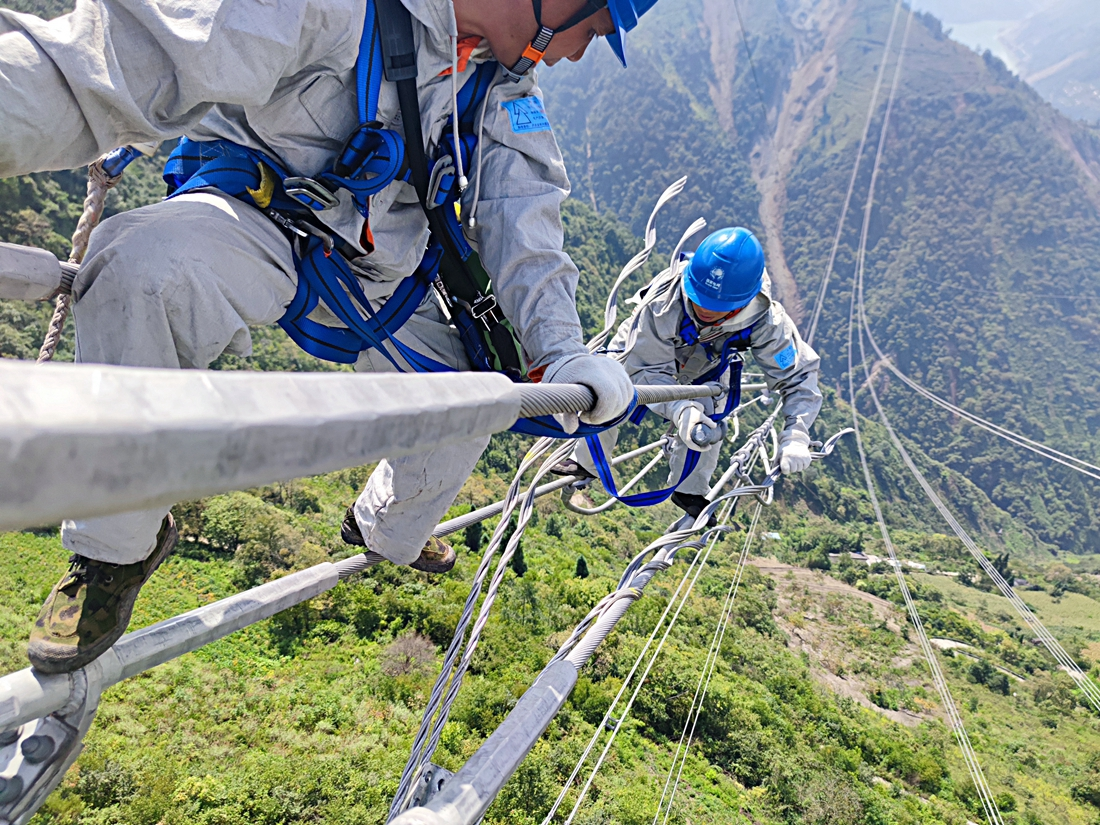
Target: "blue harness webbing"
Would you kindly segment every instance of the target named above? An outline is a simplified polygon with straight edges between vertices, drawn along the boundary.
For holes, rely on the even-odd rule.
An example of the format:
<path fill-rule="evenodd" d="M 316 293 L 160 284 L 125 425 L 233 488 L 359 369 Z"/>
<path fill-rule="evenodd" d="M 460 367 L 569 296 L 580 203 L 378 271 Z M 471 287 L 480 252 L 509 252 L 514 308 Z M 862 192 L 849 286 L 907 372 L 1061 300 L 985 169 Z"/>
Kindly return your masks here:
<path fill-rule="evenodd" d="M 433 233 L 417 271 L 403 280 L 379 309 L 374 311 L 348 261 L 333 244 L 343 243 L 318 222 L 310 210 L 326 208 L 324 199 L 340 188 L 349 191 L 358 211 L 369 220 L 369 198 L 399 178 L 409 179 L 403 137 L 393 130 L 381 129 L 375 119 L 384 70 L 374 0 L 368 0 L 356 69 L 358 125 L 331 168 L 310 179 L 291 176 L 281 164 L 263 153 L 225 140 L 199 141 L 182 138 L 168 159 L 163 175 L 171 197 L 210 186 L 257 207 L 287 232 L 299 236 L 293 252 L 298 279 L 296 294 L 278 323 L 301 348 L 315 357 L 340 363 L 355 363 L 361 352 L 374 347 L 400 372 L 404 369 L 391 354 L 386 343 L 416 372 L 445 372 L 453 369 L 400 343 L 395 334 L 427 298 L 438 273 L 445 246 Z M 497 72 L 496 62 L 479 63 L 472 77 L 464 83 L 458 95 L 459 145 L 455 147 L 450 118 L 442 131 L 435 162 L 461 151 L 465 168 L 471 167 L 476 147 L 475 119 Z M 465 261 L 473 254 L 453 210 L 458 197 L 455 173 L 440 172 L 433 202 L 443 217 L 442 226 L 459 257 Z M 625 414 L 602 426 L 582 424 L 575 433 L 566 434 L 552 416 L 519 420 L 511 430 L 536 437 L 583 438 L 620 424 L 637 409 L 636 397 Z M 466 316 L 459 316 L 456 328 L 476 369 L 492 369 L 480 337 Z M 321 301 L 345 327 L 330 327 L 308 318 Z M 312 227 L 323 230 L 318 234 L 306 231 Z"/>
<path fill-rule="evenodd" d="M 730 370 L 729 387 L 724 410 L 709 417 L 717 423 L 727 418 L 740 402 L 740 382 L 743 363 L 738 353 L 750 349 L 753 326 L 734 333 L 726 339 L 717 355 L 709 342 L 702 342 L 708 361 L 717 361 L 715 365 L 693 381 L 695 385 L 705 384 L 719 379 L 726 370 Z M 660 503 L 668 499 L 697 467 L 701 453 L 689 448 L 680 477 L 672 486 L 659 490 L 619 497 L 611 467 L 598 436 L 592 435 L 585 438 L 599 479 L 608 494 L 630 507 L 644 507 Z M 700 344 L 697 328 L 693 320 L 685 313 L 680 325 L 680 337 L 687 346 Z M 636 425 L 640 423 L 649 409 L 644 406 L 637 406 L 629 416 L 630 422 Z"/>
<path fill-rule="evenodd" d="M 360 123 L 330 168 L 310 179 L 292 176 L 276 161 L 261 152 L 224 140 L 198 142 L 183 137 L 169 158 L 163 174 L 171 197 L 210 186 L 258 207 L 281 228 L 298 236 L 294 257 L 299 278 L 296 293 L 279 324 L 302 349 L 316 357 L 340 363 L 354 363 L 363 350 L 377 348 L 399 371 L 401 367 L 384 344 L 389 344 L 415 371 L 450 371 L 449 367 L 399 342 L 394 334 L 427 298 L 442 255 L 442 246 L 434 238 L 413 275 L 402 280 L 380 309 L 374 310 L 346 260 L 333 245 L 338 241 L 311 213 L 334 204 L 336 190 L 347 189 L 360 215 L 369 220 L 369 199 L 394 181 L 407 175 L 403 137 L 375 122 L 383 75 L 383 56 L 374 0 L 368 0 L 356 69 L 357 112 Z M 497 71 L 497 63 L 480 64 L 459 93 L 460 147 L 454 147 L 450 128 L 444 130 L 437 158 L 462 150 L 468 167 L 477 140 L 473 132 L 474 117 Z M 442 174 L 434 203 L 453 211 L 455 174 Z M 307 317 L 322 302 L 347 328 L 326 326 Z M 455 219 L 453 232 L 468 256 L 471 251 Z"/>

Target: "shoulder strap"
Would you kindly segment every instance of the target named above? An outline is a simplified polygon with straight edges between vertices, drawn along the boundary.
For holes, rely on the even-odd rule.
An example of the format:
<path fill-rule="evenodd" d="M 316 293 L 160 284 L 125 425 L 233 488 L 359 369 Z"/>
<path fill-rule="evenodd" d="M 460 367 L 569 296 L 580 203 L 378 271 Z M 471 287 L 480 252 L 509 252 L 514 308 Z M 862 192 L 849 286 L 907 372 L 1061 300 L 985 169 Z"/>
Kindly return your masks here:
<path fill-rule="evenodd" d="M 484 292 L 461 254 L 445 220 L 444 212 L 428 202 L 430 181 L 429 168 L 421 122 L 417 85 L 416 53 L 411 14 L 399 0 L 377 0 L 378 23 L 386 78 L 396 84 L 405 137 L 405 155 L 409 167 L 411 181 L 416 191 L 434 240 L 441 245 L 443 253 L 439 265 L 439 275 L 445 289 L 453 301 L 452 312 L 469 314 L 475 324 L 481 324 L 501 361 L 501 369 L 522 375 L 519 352 L 508 329 L 497 312 L 495 299 Z"/>

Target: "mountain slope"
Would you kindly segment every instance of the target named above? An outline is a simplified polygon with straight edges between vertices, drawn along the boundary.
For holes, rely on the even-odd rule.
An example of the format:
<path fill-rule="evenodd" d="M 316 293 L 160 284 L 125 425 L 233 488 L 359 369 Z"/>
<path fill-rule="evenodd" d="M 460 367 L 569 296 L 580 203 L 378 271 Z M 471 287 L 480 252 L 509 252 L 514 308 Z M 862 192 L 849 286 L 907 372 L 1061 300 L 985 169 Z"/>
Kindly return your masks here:
<path fill-rule="evenodd" d="M 1094 462 L 1100 457 L 1099 329 L 1093 320 L 1100 291 L 1100 139 L 1058 114 L 992 56 L 981 57 L 945 37 L 936 18 L 919 14 L 913 24 L 885 151 L 868 249 L 868 310 L 876 337 L 902 370 L 969 410 Z M 670 176 L 688 173 L 695 188 L 670 222 L 676 228 L 703 213 L 713 227 L 737 221 L 764 233 L 783 301 L 811 309 L 829 254 L 894 11 L 888 0 L 742 4 L 744 35 L 728 30 L 737 17 L 722 0 L 665 0 L 652 23 L 647 16 L 631 40 L 631 72 L 621 72 L 597 50 L 584 73 L 551 72 L 545 81 L 551 118 L 569 123 L 561 138 L 565 156 L 586 174 L 574 176 L 578 196 L 636 225 L 638 188 L 653 185 L 644 173 L 633 187 L 621 179 L 628 160 L 643 171 L 657 164 Z M 925 450 L 977 483 L 998 506 L 1016 515 L 1045 542 L 1076 554 L 1100 549 L 1094 506 L 1097 485 L 989 438 L 916 402 L 906 389 L 884 385 L 883 392 L 897 424 Z M 817 340 L 828 384 L 844 382 L 847 313 L 860 220 L 881 119 L 907 13 L 900 10 L 879 101 L 845 225 Z M 650 132 L 631 149 L 607 156 L 577 139 L 589 125 L 642 111 L 647 123 L 668 123 L 659 101 L 679 90 L 675 131 Z M 674 155 L 682 132 L 705 134 L 720 128 L 722 160 Z M 755 213 L 744 193 L 735 202 L 708 194 L 724 192 L 731 169 L 756 183 Z M 682 111 L 689 102 L 694 120 L 686 125 Z"/>

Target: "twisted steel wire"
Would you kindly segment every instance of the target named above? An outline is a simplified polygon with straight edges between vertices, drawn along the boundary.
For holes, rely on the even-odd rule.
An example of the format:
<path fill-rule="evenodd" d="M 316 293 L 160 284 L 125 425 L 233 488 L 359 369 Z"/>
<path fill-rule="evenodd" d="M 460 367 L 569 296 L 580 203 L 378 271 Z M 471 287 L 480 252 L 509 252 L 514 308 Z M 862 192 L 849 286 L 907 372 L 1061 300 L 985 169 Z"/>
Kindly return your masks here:
<path fill-rule="evenodd" d="M 539 479 L 573 447 L 569 442 L 559 445 L 543 464 L 530 486 L 524 499 L 516 529 L 501 555 L 478 616 L 466 640 L 466 632 L 474 613 L 493 559 L 499 549 L 518 502 L 523 478 L 553 444 L 552 439 L 540 439 L 526 454 L 506 495 L 500 520 L 484 553 L 450 644 L 445 654 L 441 673 L 434 684 L 387 819 L 391 820 L 401 813 L 408 804 L 416 782 L 434 752 L 485 623 L 507 566 L 530 518 Z"/>
<path fill-rule="evenodd" d="M 742 547 L 719 618 L 705 664 L 702 670 L 685 723 L 653 821 L 653 825 L 657 823 L 667 793 L 668 802 L 662 822 L 667 824 L 680 781 L 689 753 L 711 680 L 717 668 L 718 659 L 727 629 L 732 618 L 732 610 L 739 588 L 763 507 L 762 502 L 757 502 Z M 675 770 L 676 776 L 674 782 L 672 774 Z"/>

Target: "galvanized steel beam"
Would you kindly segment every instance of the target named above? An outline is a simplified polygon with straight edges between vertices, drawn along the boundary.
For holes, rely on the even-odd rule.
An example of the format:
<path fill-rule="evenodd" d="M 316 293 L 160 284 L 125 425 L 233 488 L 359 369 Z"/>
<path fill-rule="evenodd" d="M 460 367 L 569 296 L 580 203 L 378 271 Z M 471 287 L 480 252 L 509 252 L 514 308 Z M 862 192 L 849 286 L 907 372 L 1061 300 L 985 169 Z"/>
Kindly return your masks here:
<path fill-rule="evenodd" d="M 61 265 L 53 254 L 45 250 L 0 242 L 0 299 L 13 299 L 31 301 L 46 299 L 58 289 L 61 283 L 63 273 Z"/>
<path fill-rule="evenodd" d="M 6 361 L 0 367 L 0 531 L 175 503 L 221 492 L 355 466 L 385 457 L 394 457 L 508 429 L 518 417 L 521 401 L 511 380 L 493 373 L 397 374 L 213 372 L 79 365 L 35 365 Z"/>

